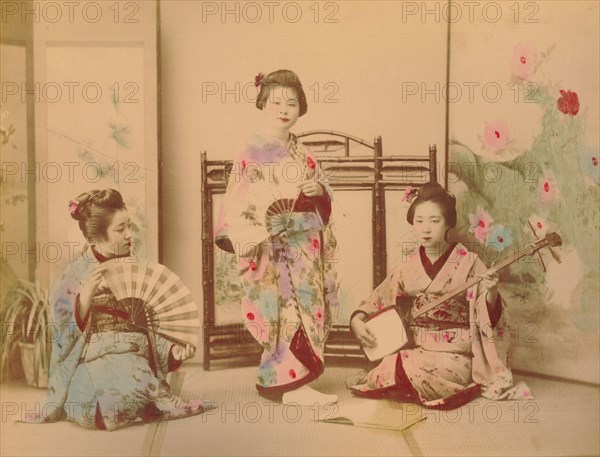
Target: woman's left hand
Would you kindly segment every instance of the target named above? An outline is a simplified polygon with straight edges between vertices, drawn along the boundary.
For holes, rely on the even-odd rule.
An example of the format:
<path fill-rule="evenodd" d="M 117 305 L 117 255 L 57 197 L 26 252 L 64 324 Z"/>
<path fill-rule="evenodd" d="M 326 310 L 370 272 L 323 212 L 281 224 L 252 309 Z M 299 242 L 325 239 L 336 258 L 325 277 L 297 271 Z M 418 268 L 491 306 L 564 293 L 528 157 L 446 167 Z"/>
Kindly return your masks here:
<path fill-rule="evenodd" d="M 499 276 L 498 272 L 491 272 L 488 270 L 487 272 L 480 276 L 482 280 L 481 283 L 484 288 L 487 289 L 487 301 L 491 303 L 495 303 L 497 299 L 498 292 L 497 287 L 499 280 Z"/>
<path fill-rule="evenodd" d="M 301 189 L 301 192 L 305 195 L 309 197 L 314 197 L 323 195 L 323 189 L 321 185 L 316 181 L 304 181 L 297 186 Z"/>
<path fill-rule="evenodd" d="M 182 361 L 194 357 L 196 350 L 194 346 L 187 344 L 185 347 L 180 345 L 175 345 L 172 350 L 173 356 L 176 360 L 180 360 Z"/>

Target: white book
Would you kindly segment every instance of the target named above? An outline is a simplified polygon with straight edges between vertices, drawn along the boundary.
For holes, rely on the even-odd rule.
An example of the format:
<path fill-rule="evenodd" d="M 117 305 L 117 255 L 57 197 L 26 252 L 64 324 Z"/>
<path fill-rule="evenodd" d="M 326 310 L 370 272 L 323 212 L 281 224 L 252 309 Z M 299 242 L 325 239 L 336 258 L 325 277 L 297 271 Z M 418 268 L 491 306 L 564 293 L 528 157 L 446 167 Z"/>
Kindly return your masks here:
<path fill-rule="evenodd" d="M 396 352 L 408 343 L 408 339 L 405 326 L 398 312 L 396 307 L 391 306 L 383 309 L 368 317 L 365 322 L 367 327 L 374 334 L 377 341 L 376 345 L 370 348 L 366 347 L 363 348 L 366 355 L 370 361 L 374 361 L 379 360 L 390 354 Z"/>
<path fill-rule="evenodd" d="M 425 419 L 421 406 L 416 404 L 402 403 L 394 400 L 380 399 L 360 399 L 341 403 L 328 405 L 319 410 L 317 421 L 355 426 L 359 427 L 374 428 L 399 431 L 403 430 L 420 421 Z"/>

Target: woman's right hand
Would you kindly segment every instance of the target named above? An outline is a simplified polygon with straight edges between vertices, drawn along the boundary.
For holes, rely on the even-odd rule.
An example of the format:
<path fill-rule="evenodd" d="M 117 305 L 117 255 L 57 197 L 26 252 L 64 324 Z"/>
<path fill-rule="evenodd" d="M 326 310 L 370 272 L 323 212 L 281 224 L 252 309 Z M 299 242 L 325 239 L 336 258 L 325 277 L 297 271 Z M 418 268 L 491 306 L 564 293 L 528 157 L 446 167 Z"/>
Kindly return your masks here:
<path fill-rule="evenodd" d="M 80 306 L 79 313 L 81 317 L 86 316 L 91 304 L 92 299 L 96 293 L 101 282 L 103 273 L 107 270 L 105 265 L 100 264 L 92 269 L 83 285 L 79 295 L 79 302 Z"/>
<path fill-rule="evenodd" d="M 351 329 L 359 341 L 361 346 L 370 348 L 376 346 L 377 342 L 376 338 L 373 332 L 367 327 L 365 322 L 362 319 L 362 314 L 357 314 L 352 320 L 350 324 Z"/>

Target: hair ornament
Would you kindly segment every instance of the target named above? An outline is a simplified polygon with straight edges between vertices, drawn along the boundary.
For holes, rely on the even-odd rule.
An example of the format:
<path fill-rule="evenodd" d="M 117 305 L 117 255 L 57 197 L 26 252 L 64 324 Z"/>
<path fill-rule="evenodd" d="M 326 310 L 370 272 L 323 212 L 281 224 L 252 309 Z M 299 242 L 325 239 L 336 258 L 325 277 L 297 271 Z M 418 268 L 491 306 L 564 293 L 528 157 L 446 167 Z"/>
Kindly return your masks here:
<path fill-rule="evenodd" d="M 265 75 L 261 72 L 259 72 L 259 74 L 255 76 L 255 84 L 254 82 L 255 87 L 260 87 L 263 82 Z"/>
<path fill-rule="evenodd" d="M 405 201 L 411 204 L 416 197 L 419 192 L 419 188 L 413 188 L 412 186 L 408 186 L 405 190 L 403 195 L 401 199 L 401 201 Z"/>
<path fill-rule="evenodd" d="M 73 215 L 77 213 L 78 207 L 80 202 L 78 201 L 80 200 L 70 200 L 68 205 L 70 214 Z"/>

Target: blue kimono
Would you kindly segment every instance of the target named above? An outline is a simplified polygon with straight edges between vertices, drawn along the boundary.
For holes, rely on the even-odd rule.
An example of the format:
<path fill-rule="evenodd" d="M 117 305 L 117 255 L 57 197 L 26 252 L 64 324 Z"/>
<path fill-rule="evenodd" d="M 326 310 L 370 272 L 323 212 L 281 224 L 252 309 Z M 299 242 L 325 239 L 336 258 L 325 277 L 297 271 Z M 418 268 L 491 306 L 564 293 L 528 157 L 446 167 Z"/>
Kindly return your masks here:
<path fill-rule="evenodd" d="M 79 316 L 79 292 L 90 271 L 107 259 L 91 249 L 86 249 L 80 258 L 71 263 L 52 289 L 49 297 L 52 308 L 54 334 L 47 394 L 44 405 L 39 412 L 26 417 L 27 422 L 52 422 L 65 418 L 86 427 L 113 430 L 130 424 L 178 418 L 202 413 L 208 405 L 202 401 L 184 402 L 172 393 L 165 379 L 167 372 L 178 368 L 181 362 L 174 359 L 171 353 L 173 344 L 165 339 L 142 330 L 129 322 L 127 305 L 117 301 L 109 289 L 101 283 L 86 316 Z"/>

